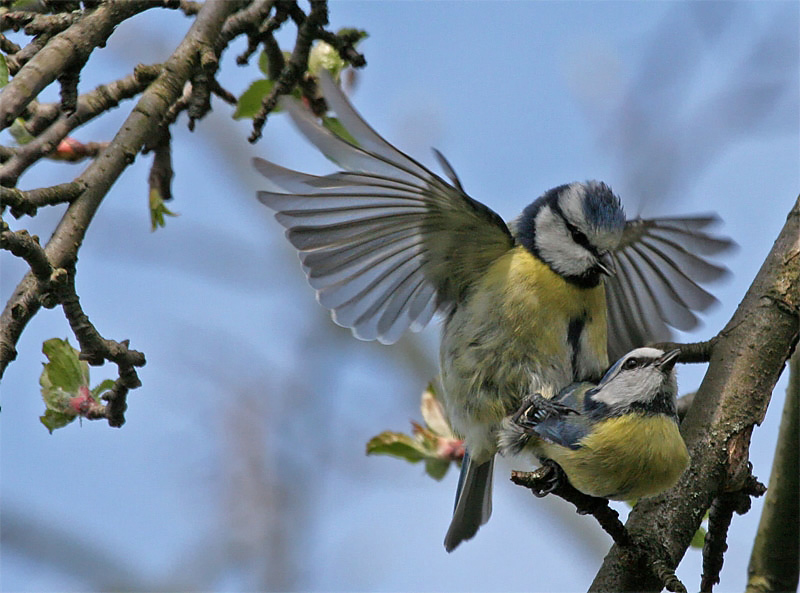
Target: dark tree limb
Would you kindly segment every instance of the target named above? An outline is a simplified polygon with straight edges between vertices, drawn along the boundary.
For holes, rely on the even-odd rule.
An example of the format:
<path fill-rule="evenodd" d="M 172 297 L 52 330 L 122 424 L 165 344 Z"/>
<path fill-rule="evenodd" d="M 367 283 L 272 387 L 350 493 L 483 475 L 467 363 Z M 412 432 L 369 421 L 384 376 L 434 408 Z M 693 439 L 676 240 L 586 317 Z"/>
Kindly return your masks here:
<path fill-rule="evenodd" d="M 53 268 L 44 250 L 40 245 L 38 237 L 32 236 L 25 230 L 15 232 L 10 230 L 3 221 L 0 225 L 0 248 L 8 251 L 14 255 L 23 259 L 28 263 L 33 274 L 39 282 L 44 283 L 48 282 L 53 271 Z"/>
<path fill-rule="evenodd" d="M 703 342 L 689 343 L 663 342 L 650 344 L 650 346 L 666 351 L 677 349 L 680 351 L 678 362 L 683 363 L 705 363 L 709 362 L 714 345 L 717 341 L 719 337 L 715 337 Z"/>
<path fill-rule="evenodd" d="M 785 225 L 739 307 L 713 346 L 708 370 L 681 428 L 691 456 L 690 466 L 673 489 L 657 497 L 640 501 L 630 515 L 626 526 L 633 538 L 663 542 L 668 552 L 668 564 L 672 569 L 679 563 L 713 499 L 722 493 L 743 489 L 748 476 L 748 450 L 752 428 L 763 420 L 774 387 L 797 342 L 800 331 L 800 229 L 800 199 L 790 211 Z M 640 571 L 625 561 L 622 549 L 615 545 L 606 558 L 591 587 L 590 591 L 660 591 L 662 583 L 651 574 Z"/>
<path fill-rule="evenodd" d="M 560 467 L 554 462 L 547 460 L 536 470 L 532 472 L 512 471 L 511 481 L 516 484 L 530 489 L 535 496 L 540 497 L 550 494 L 560 497 L 574 505 L 578 514 L 583 515 L 592 515 L 618 545 L 627 546 L 632 544 L 629 534 L 620 520 L 618 512 L 609 506 L 608 500 L 587 495 L 579 491 L 571 485 Z M 552 476 L 553 472 L 557 472 L 561 475 Z"/>
<path fill-rule="evenodd" d="M 288 94 L 295 88 L 306 71 L 308 62 L 309 54 L 313 41 L 319 37 L 319 33 L 328 22 L 328 15 L 327 2 L 320 0 L 312 0 L 311 9 L 307 17 L 298 9 L 296 4 L 292 2 L 288 7 L 288 13 L 298 26 L 295 46 L 288 62 L 286 62 L 271 91 L 264 100 L 258 112 L 253 119 L 253 131 L 249 139 L 252 144 L 259 139 L 268 114 L 276 107 L 280 96 Z"/>
<path fill-rule="evenodd" d="M 676 593 L 686 593 L 686 588 L 677 577 L 668 560 L 666 549 L 656 541 L 642 540 L 634 540 L 620 520 L 618 512 L 611 508 L 607 499 L 587 495 L 579 491 L 570 484 L 565 474 L 558 464 L 550 460 L 545 460 L 537 470 L 530 472 L 512 471 L 511 480 L 515 484 L 529 488 L 535 496 L 542 497 L 551 494 L 557 496 L 574 505 L 578 514 L 593 516 L 614 541 L 624 552 L 627 563 L 641 571 L 650 571 L 661 584 L 663 588 Z"/>

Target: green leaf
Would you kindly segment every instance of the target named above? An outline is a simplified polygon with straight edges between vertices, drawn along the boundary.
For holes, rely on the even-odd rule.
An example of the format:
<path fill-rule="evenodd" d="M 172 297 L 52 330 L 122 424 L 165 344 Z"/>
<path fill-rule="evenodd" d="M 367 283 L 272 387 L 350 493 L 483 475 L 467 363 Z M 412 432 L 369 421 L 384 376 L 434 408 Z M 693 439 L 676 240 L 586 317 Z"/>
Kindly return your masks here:
<path fill-rule="evenodd" d="M 79 352 L 70 345 L 68 341 L 54 338 L 44 342 L 42 349 L 49 361 L 43 365 L 43 370 L 40 378 L 41 392 L 46 408 L 45 414 L 39 419 L 51 433 L 56 429 L 67 425 L 77 416 L 77 412 L 71 406 L 72 399 L 80 396 L 81 391 L 88 392 L 89 368 L 87 363 L 78 359 Z"/>
<path fill-rule="evenodd" d="M 4 87 L 9 81 L 9 71 L 6 59 L 4 55 L 0 53 L 0 88 Z"/>
<path fill-rule="evenodd" d="M 323 126 L 342 139 L 358 147 L 358 143 L 355 139 L 340 122 L 337 118 L 333 117 L 323 116 L 322 121 Z"/>
<path fill-rule="evenodd" d="M 377 454 L 390 455 L 415 463 L 424 459 L 428 456 L 428 452 L 423 449 L 419 443 L 407 435 L 400 433 L 385 431 L 370 440 L 367 444 L 366 451 L 368 455 L 373 455 Z"/>
<path fill-rule="evenodd" d="M 89 378 L 89 368 L 87 362 L 79 360 L 79 351 L 72 347 L 67 340 L 62 340 L 58 338 L 52 338 L 43 343 L 42 351 L 48 357 L 48 362 L 44 364 L 44 368 L 40 380 L 43 392 L 59 389 L 71 395 L 77 395 L 80 386 L 88 386 Z"/>
<path fill-rule="evenodd" d="M 439 459 L 426 459 L 425 464 L 425 470 L 427 474 L 436 480 L 439 481 L 445 476 L 450 466 L 450 461 Z"/>
<path fill-rule="evenodd" d="M 159 191 L 152 187 L 149 193 L 149 204 L 151 223 L 151 230 L 154 231 L 159 227 L 165 227 L 165 216 L 177 217 L 179 215 L 171 211 L 167 208 Z"/>
<path fill-rule="evenodd" d="M 115 381 L 111 379 L 106 379 L 96 386 L 91 390 L 91 394 L 95 401 L 99 402 L 102 395 L 106 392 L 112 390 L 115 384 Z"/>
<path fill-rule="evenodd" d="M 250 86 L 239 98 L 236 109 L 233 116 L 235 119 L 252 118 L 257 114 L 263 101 L 271 91 L 275 83 L 273 81 L 265 79 L 260 79 L 253 82 Z M 278 112 L 277 107 L 272 113 Z"/>
<path fill-rule="evenodd" d="M 55 429 L 64 427 L 73 421 L 78 416 L 74 415 L 70 415 L 56 411 L 51 409 L 47 409 L 44 415 L 40 416 L 40 421 L 48 430 L 51 435 Z"/>

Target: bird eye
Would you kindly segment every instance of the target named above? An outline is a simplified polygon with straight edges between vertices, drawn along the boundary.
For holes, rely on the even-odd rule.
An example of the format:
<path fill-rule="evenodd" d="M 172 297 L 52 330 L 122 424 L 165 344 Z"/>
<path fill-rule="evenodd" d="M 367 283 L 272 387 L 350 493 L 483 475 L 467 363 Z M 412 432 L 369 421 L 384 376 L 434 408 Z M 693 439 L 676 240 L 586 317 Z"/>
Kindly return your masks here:
<path fill-rule="evenodd" d="M 640 361 L 636 358 L 630 358 L 623 363 L 622 368 L 624 370 L 630 370 L 636 368 L 640 365 Z"/>

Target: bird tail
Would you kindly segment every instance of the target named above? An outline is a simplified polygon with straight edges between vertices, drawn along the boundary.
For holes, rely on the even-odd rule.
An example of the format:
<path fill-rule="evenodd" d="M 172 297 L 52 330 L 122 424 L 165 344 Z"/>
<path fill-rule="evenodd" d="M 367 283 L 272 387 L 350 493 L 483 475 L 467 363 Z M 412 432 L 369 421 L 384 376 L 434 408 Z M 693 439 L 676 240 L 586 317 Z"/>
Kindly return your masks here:
<path fill-rule="evenodd" d="M 475 535 L 479 528 L 489 520 L 492 510 L 492 480 L 494 457 L 485 462 L 478 464 L 471 459 L 468 453 L 465 453 L 461 468 L 453 517 L 444 541 L 445 548 L 449 552 L 456 548 L 462 541 L 470 539 Z"/>

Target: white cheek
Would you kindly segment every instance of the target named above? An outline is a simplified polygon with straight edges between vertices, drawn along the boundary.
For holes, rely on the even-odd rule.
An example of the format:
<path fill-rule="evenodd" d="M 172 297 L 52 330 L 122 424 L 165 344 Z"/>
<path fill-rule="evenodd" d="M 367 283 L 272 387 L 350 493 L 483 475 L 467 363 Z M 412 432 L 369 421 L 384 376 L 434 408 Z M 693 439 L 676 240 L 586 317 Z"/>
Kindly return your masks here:
<path fill-rule="evenodd" d="M 657 373 L 626 373 L 617 377 L 593 398 L 612 407 L 620 407 L 629 405 L 635 401 L 645 402 L 653 398 L 660 388 L 660 379 Z"/>
<path fill-rule="evenodd" d="M 558 272 L 565 275 L 579 275 L 585 272 L 596 264 L 594 256 L 586 249 L 575 243 L 562 220 L 548 210 L 541 215 L 536 228 L 536 246 L 543 259 Z"/>

